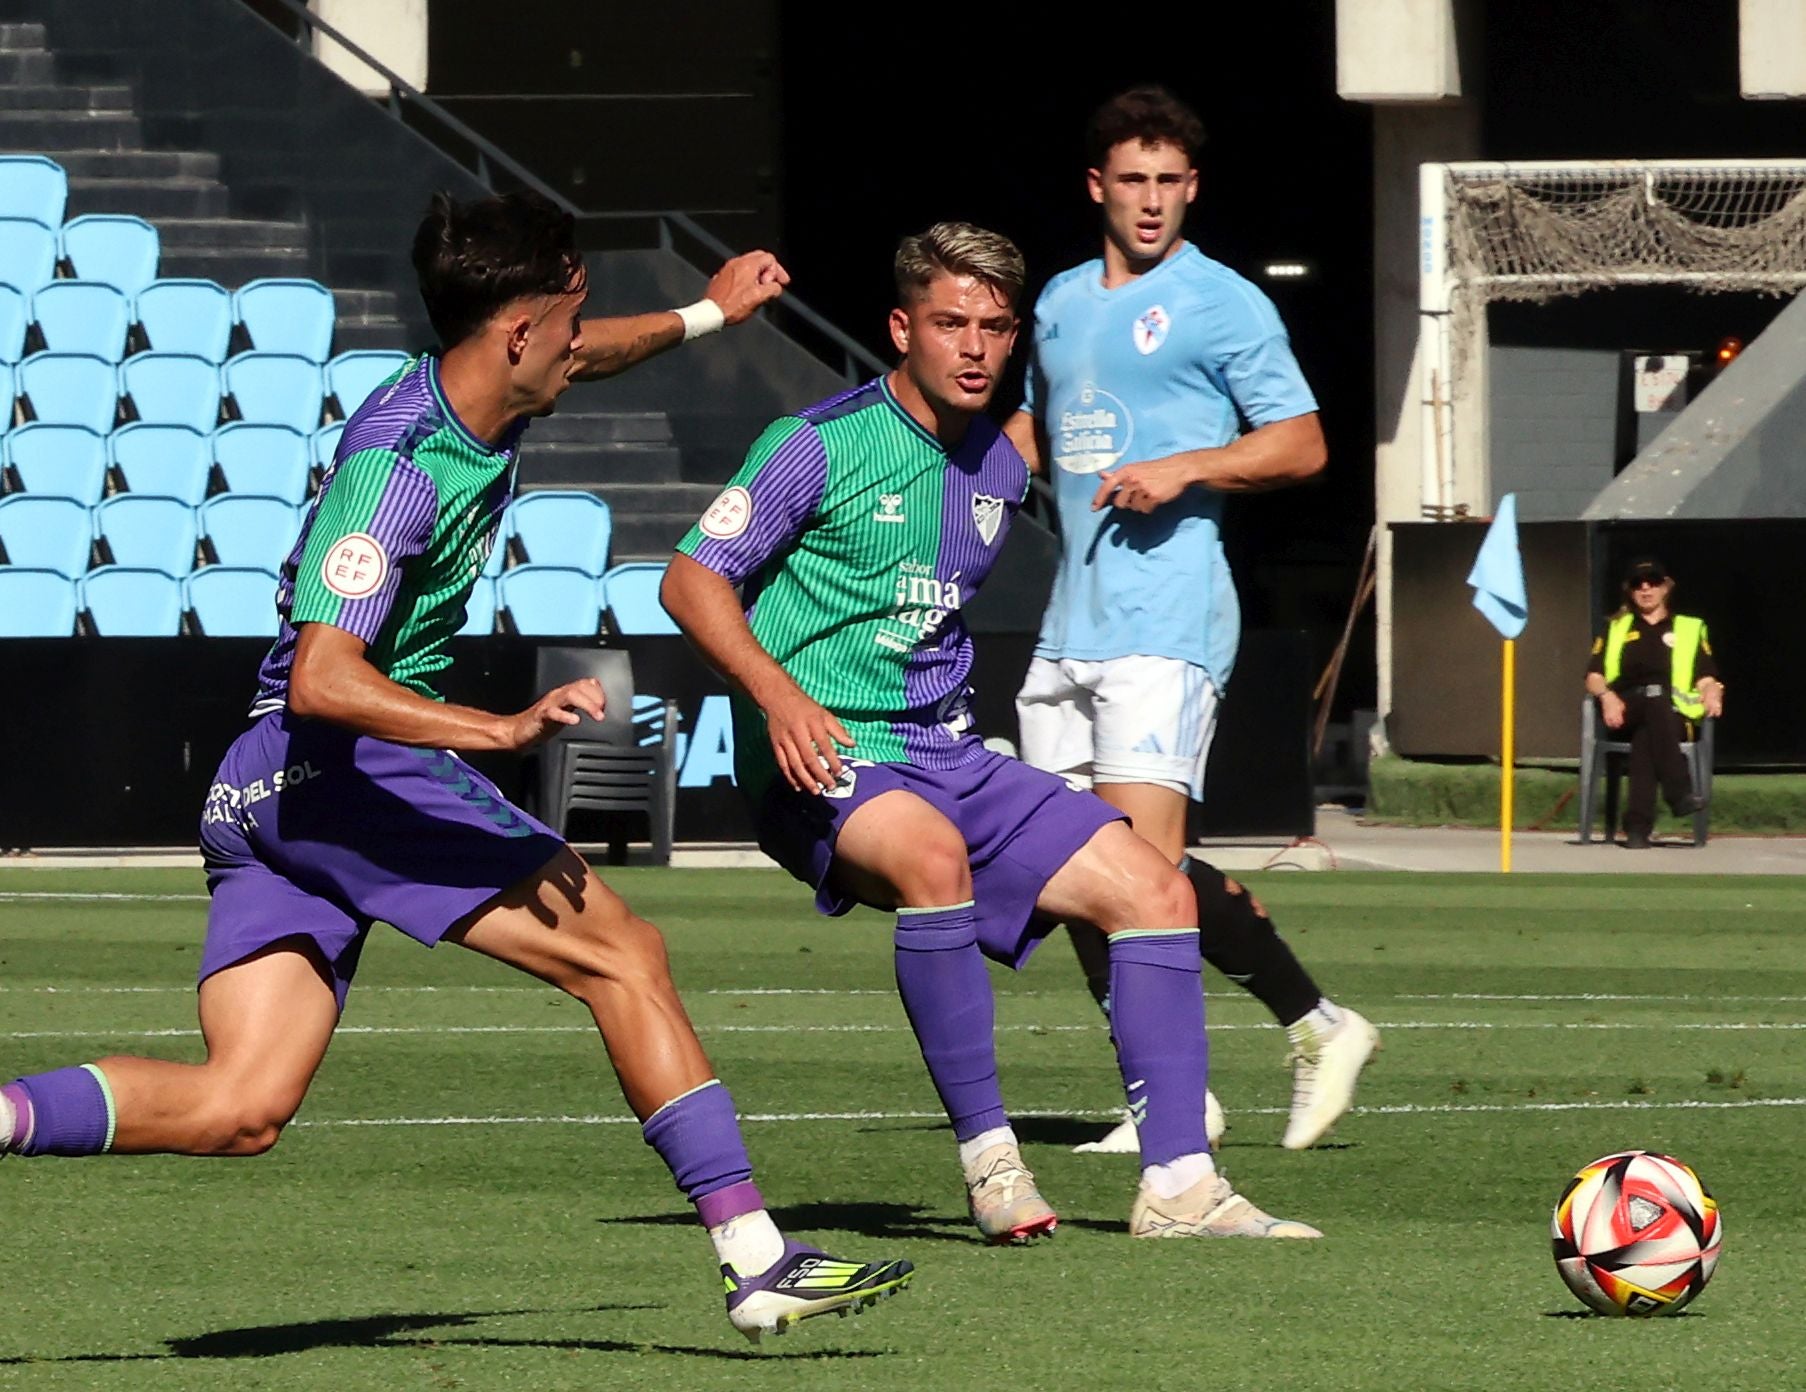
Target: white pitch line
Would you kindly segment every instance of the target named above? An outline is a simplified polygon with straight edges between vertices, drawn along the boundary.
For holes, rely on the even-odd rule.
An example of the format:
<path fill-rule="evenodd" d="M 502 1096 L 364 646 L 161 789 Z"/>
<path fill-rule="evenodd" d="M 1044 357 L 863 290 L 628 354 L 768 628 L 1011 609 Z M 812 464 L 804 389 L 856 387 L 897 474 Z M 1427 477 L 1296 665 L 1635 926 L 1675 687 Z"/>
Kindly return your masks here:
<path fill-rule="evenodd" d="M 1688 1002 L 1791 1003 L 1806 1002 L 1806 995 L 1763 996 L 1678 994 L 1673 995 L 1594 993 L 1559 994 L 1423 993 L 1398 993 L 1386 998 L 1397 1000 L 1513 1002 L 1613 1002 L 1684 1003 Z"/>
<path fill-rule="evenodd" d="M 1762 1099 L 1649 1101 L 1596 1099 L 1564 1102 L 1477 1104 L 1398 1104 L 1351 1108 L 1351 1115 L 1390 1116 L 1565 1112 L 1574 1111 L 1632 1111 L 1786 1109 L 1806 1108 L 1806 1096 Z M 296 1127 L 411 1127 L 515 1125 L 640 1125 L 632 1115 L 521 1115 L 326 1119 L 294 1121 Z M 944 1120 L 944 1113 L 927 1111 L 849 1111 L 740 1114 L 741 1123 L 843 1122 Z M 1108 1119 L 1120 1116 L 1120 1109 L 1012 1109 L 1012 1116 Z M 1287 1107 L 1245 1107 L 1235 1109 L 1238 1115 L 1286 1116 Z"/>
<path fill-rule="evenodd" d="M 153 894 L 117 892 L 31 891 L 0 891 L 0 902 L 28 901 L 102 902 L 107 901 L 141 902 L 206 902 L 210 897 L 204 893 Z"/>

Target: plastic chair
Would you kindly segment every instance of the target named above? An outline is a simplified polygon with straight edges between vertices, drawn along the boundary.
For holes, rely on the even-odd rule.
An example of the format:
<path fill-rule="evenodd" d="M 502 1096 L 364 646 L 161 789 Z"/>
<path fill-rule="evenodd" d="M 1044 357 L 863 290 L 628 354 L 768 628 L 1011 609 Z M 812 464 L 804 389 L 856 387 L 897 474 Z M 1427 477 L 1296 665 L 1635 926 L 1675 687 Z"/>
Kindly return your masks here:
<path fill-rule="evenodd" d="M 5 439 L 5 461 L 15 483 L 29 495 L 66 498 L 89 508 L 99 502 L 105 491 L 107 460 L 105 439 L 84 427 L 35 423 L 12 430 Z"/>
<path fill-rule="evenodd" d="M 17 391 L 14 365 L 0 361 L 0 403 L 4 410 L 0 414 L 0 430 L 10 428 L 17 412 Z"/>
<path fill-rule="evenodd" d="M 607 503 L 589 493 L 548 489 L 530 493 L 514 501 L 507 510 L 507 531 L 528 564 L 572 567 L 599 578 L 606 570 L 611 533 L 611 515 Z"/>
<path fill-rule="evenodd" d="M 345 421 L 336 421 L 323 426 L 311 433 L 309 440 L 313 467 L 316 475 L 323 474 L 333 463 L 339 441 L 345 427 Z"/>
<path fill-rule="evenodd" d="M 0 638 L 48 637 L 57 638 L 73 636 L 79 609 L 78 586 L 74 580 L 53 570 L 0 565 Z"/>
<path fill-rule="evenodd" d="M 583 571 L 568 567 L 524 565 L 504 572 L 497 581 L 499 601 L 515 633 L 533 636 L 596 636 L 600 617 L 600 587 L 597 579 Z"/>
<path fill-rule="evenodd" d="M 28 296 L 11 284 L 0 283 L 0 363 L 17 364 L 23 356 L 27 330 L 31 320 Z"/>
<path fill-rule="evenodd" d="M 175 576 L 150 568 L 109 564 L 92 571 L 80 581 L 80 605 L 87 614 L 90 631 L 101 637 L 179 637 L 184 609 L 182 584 Z"/>
<path fill-rule="evenodd" d="M 0 552 L 5 563 L 16 566 L 51 570 L 74 579 L 87 570 L 93 543 L 93 526 L 89 508 L 68 499 L 17 494 L 0 499 Z"/>
<path fill-rule="evenodd" d="M 116 365 L 124 357 L 131 318 L 130 304 L 125 294 L 111 285 L 96 281 L 60 280 L 39 289 L 32 297 L 31 310 L 49 352 L 89 354 Z"/>
<path fill-rule="evenodd" d="M 105 282 L 129 297 L 135 296 L 156 279 L 160 253 L 160 239 L 156 228 L 142 218 L 127 215 L 93 214 L 74 218 L 62 226 L 60 240 L 62 257 L 80 280 Z"/>
<path fill-rule="evenodd" d="M 117 414 L 117 371 L 112 363 L 87 354 L 37 353 L 26 358 L 18 367 L 18 388 L 29 403 L 32 418 L 47 423 L 81 425 L 103 436 L 111 430 Z"/>
<path fill-rule="evenodd" d="M 60 227 L 64 218 L 67 199 L 68 179 L 63 167 L 47 157 L 32 155 L 10 155 L 0 158 L 0 217 L 33 219 L 50 228 Z"/>
<path fill-rule="evenodd" d="M 203 434 L 210 433 L 220 418 L 220 370 L 205 358 L 192 354 L 149 352 L 128 357 L 119 368 L 119 380 L 122 394 L 130 399 L 138 420 L 152 423 L 182 425 Z"/>
<path fill-rule="evenodd" d="M 231 566 L 279 570 L 294 548 L 302 523 L 302 510 L 280 498 L 227 493 L 211 499 L 200 508 L 199 517 L 204 550 L 211 562 Z"/>
<path fill-rule="evenodd" d="M 494 632 L 497 612 L 496 582 L 486 576 L 479 576 L 466 603 L 466 617 L 456 636 L 488 636 Z"/>
<path fill-rule="evenodd" d="M 330 356 L 336 309 L 331 292 L 318 282 L 304 279 L 265 278 L 248 282 L 234 296 L 234 316 L 245 328 L 253 349 L 260 352 L 298 355 L 319 366 Z"/>
<path fill-rule="evenodd" d="M 31 218 L 0 217 L 0 265 L 7 282 L 28 295 L 53 281 L 56 272 L 57 238 L 52 226 Z"/>
<path fill-rule="evenodd" d="M 603 600 L 610 632 L 622 635 L 677 635 L 682 632 L 661 605 L 659 591 L 666 569 L 664 562 L 618 564 L 606 572 L 603 578 Z"/>
<path fill-rule="evenodd" d="M 213 453 L 227 492 L 279 497 L 296 506 L 306 499 L 311 481 L 311 462 L 308 441 L 299 433 L 285 426 L 235 422 L 219 427 L 212 439 Z"/>
<path fill-rule="evenodd" d="M 337 403 L 339 416 L 349 418 L 384 381 L 397 372 L 411 360 L 405 352 L 372 350 L 347 352 L 339 355 L 326 364 L 325 373 L 327 392 Z"/>
<path fill-rule="evenodd" d="M 1603 825 L 1604 839 L 1611 840 L 1618 825 L 1620 805 L 1620 780 L 1631 745 L 1628 740 L 1609 738 L 1603 728 L 1595 698 L 1588 696 L 1582 699 L 1580 786 L 1578 815 L 1580 843 L 1591 843 L 1599 780 L 1606 778 L 1606 800 Z M 1715 722 L 1709 715 L 1697 723 L 1695 740 L 1682 742 L 1681 749 L 1688 761 L 1693 793 L 1703 804 L 1692 816 L 1694 846 L 1707 844 L 1715 749 Z"/>
<path fill-rule="evenodd" d="M 195 630 L 204 636 L 275 637 L 280 627 L 274 600 L 279 577 L 272 571 L 259 568 L 212 565 L 195 570 L 183 583 L 184 606 L 192 617 Z"/>
<path fill-rule="evenodd" d="M 216 365 L 223 363 L 228 353 L 233 323 L 231 296 L 221 285 L 206 279 L 168 279 L 155 282 L 136 294 L 134 306 L 136 320 L 151 351 L 191 354 Z"/>
<path fill-rule="evenodd" d="M 128 492 L 174 497 L 191 506 L 199 506 L 207 494 L 210 480 L 211 452 L 207 437 L 186 426 L 137 422 L 120 427 L 109 439 L 109 453 L 117 479 Z"/>
<path fill-rule="evenodd" d="M 93 513 L 95 533 L 106 563 L 131 568 L 156 570 L 172 576 L 186 575 L 194 566 L 197 535 L 195 509 L 181 498 L 146 494 L 128 493 L 116 495 L 97 506 Z"/>
<path fill-rule="evenodd" d="M 582 716 L 577 725 L 562 728 L 540 751 L 539 794 L 541 816 L 562 836 L 572 810 L 645 813 L 656 863 L 670 863 L 675 811 L 677 709 L 674 701 L 657 703 L 637 721 L 631 662 L 625 650 L 542 646 L 536 653 L 536 689 L 545 690 L 584 677 L 597 677 L 605 692 L 605 714 L 600 722 Z M 610 828 L 610 859 L 624 860 L 624 839 L 617 826 Z M 652 743 L 644 743 L 647 716 L 661 726 Z"/>
<path fill-rule="evenodd" d="M 319 425 L 322 407 L 322 380 L 320 367 L 309 359 L 291 354 L 247 352 L 228 359 L 221 372 L 226 392 L 235 404 L 238 418 L 249 422 L 285 425 L 303 434 L 309 434 Z"/>

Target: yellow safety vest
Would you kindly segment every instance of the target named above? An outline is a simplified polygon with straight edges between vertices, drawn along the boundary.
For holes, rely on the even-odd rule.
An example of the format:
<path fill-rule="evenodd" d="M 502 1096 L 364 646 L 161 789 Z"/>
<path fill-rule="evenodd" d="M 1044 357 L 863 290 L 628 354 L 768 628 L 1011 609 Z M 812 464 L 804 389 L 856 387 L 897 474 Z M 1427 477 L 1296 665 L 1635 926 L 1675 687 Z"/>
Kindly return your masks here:
<path fill-rule="evenodd" d="M 1704 621 L 1694 617 L 1674 615 L 1672 619 L 1673 645 L 1671 649 L 1671 684 L 1675 709 L 1689 720 L 1697 721 L 1705 715 L 1705 705 L 1695 687 L 1694 668 L 1698 652 L 1705 639 Z M 1623 649 L 1635 623 L 1635 616 L 1627 612 L 1615 617 L 1608 626 L 1603 662 L 1603 675 L 1608 685 L 1615 684 L 1620 674 Z"/>

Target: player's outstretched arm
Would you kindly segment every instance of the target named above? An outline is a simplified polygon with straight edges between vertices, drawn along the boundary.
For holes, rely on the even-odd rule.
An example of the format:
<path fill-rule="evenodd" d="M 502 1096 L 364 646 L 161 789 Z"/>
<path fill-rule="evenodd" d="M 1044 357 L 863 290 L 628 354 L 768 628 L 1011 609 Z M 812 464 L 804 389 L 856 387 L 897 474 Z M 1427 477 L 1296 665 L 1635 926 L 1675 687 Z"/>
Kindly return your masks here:
<path fill-rule="evenodd" d="M 755 703 L 766 716 L 768 732 L 779 770 L 791 787 L 805 792 L 834 786 L 843 769 L 836 744 L 851 750 L 855 743 L 839 719 L 807 695 L 752 634 L 732 585 L 721 575 L 681 552 L 674 554 L 661 587 L 661 603 L 705 660 L 731 684 Z"/>
<path fill-rule="evenodd" d="M 1313 412 L 1263 425 L 1224 447 L 1183 452 L 1105 472 L 1092 504 L 1093 511 L 1112 506 L 1145 513 L 1173 499 L 1189 487 L 1203 487 L 1225 492 L 1263 491 L 1303 482 L 1321 471 L 1327 461 L 1327 449 L 1317 414 Z"/>
<path fill-rule="evenodd" d="M 708 283 L 703 299 L 683 308 L 630 316 L 588 319 L 581 322 L 582 347 L 577 352 L 571 376 L 580 381 L 614 376 L 682 343 L 743 322 L 764 305 L 781 296 L 790 275 L 770 252 L 753 251 L 729 260 Z"/>
<path fill-rule="evenodd" d="M 543 741 L 563 727 L 578 723 L 580 711 L 600 720 L 605 707 L 601 684 L 590 677 L 553 689 L 525 710 L 513 715 L 492 714 L 469 707 L 433 701 L 389 679 L 365 659 L 366 643 L 355 635 L 326 623 L 302 623 L 290 676 L 288 709 L 299 717 L 323 720 L 361 734 L 408 746 L 472 751 L 525 749 Z"/>
<path fill-rule="evenodd" d="M 1032 474 L 1040 475 L 1044 470 L 1043 457 L 1036 420 L 1032 412 L 1022 409 L 1012 414 L 1004 425 L 1004 434 L 1022 457 Z"/>

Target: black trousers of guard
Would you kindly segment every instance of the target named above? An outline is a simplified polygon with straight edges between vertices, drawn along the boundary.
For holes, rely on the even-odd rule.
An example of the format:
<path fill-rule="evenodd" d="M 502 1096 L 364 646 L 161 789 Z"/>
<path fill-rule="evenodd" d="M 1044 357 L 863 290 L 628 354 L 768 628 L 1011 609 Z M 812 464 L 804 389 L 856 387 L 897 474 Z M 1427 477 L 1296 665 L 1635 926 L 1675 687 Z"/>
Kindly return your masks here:
<path fill-rule="evenodd" d="M 1606 732 L 1608 738 L 1630 741 L 1627 797 L 1622 822 L 1625 835 L 1649 835 L 1654 826 L 1658 785 L 1671 810 L 1679 813 L 1693 794 L 1689 765 L 1680 745 L 1692 736 L 1690 723 L 1676 711 L 1668 694 L 1653 697 L 1634 691 L 1624 695 L 1626 721 L 1620 730 Z"/>

